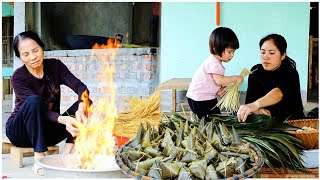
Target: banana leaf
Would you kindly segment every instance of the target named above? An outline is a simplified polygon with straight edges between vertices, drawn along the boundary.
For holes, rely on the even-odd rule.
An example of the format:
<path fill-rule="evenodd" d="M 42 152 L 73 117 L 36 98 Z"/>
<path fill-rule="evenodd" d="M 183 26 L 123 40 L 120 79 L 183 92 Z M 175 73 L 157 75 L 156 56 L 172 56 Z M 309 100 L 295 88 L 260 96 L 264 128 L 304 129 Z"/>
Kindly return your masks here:
<path fill-rule="evenodd" d="M 187 139 L 187 145 L 186 150 L 193 150 L 195 149 L 196 137 L 196 127 L 194 127 L 189 135 Z"/>
<path fill-rule="evenodd" d="M 189 120 L 189 124 L 192 125 L 190 124 L 197 126 L 198 125 L 200 120 L 197 115 L 193 114 L 191 114 L 189 119 L 188 117 L 187 120 Z"/>
<path fill-rule="evenodd" d="M 232 143 L 229 147 L 228 150 L 231 152 L 233 152 L 245 154 L 249 154 L 250 152 L 250 146 L 248 142 L 247 143 L 237 144 Z"/>
<path fill-rule="evenodd" d="M 209 124 L 208 122 L 205 128 L 206 132 L 206 135 L 209 140 L 210 139 L 212 138 L 213 132 L 213 124 L 215 123 L 211 122 Z"/>
<path fill-rule="evenodd" d="M 168 178 L 172 179 L 178 176 L 180 171 L 181 166 L 182 168 L 183 163 L 179 162 L 175 162 L 177 161 L 170 163 L 163 163 L 161 164 L 162 172 L 162 179 L 166 179 Z"/>
<path fill-rule="evenodd" d="M 139 168 L 135 170 L 136 172 L 140 174 L 145 175 L 148 173 L 148 170 L 142 169 L 143 168 Z"/>
<path fill-rule="evenodd" d="M 161 153 L 159 150 L 151 147 L 148 147 L 144 149 L 145 150 L 143 151 L 152 157 L 159 156 Z"/>
<path fill-rule="evenodd" d="M 264 141 L 264 140 L 251 137 L 245 136 L 247 137 L 242 137 L 246 140 L 255 144 L 257 144 L 262 147 L 271 152 L 277 155 L 278 159 L 279 157 L 277 153 L 276 151 L 275 153 L 273 146 L 269 144 L 269 142 L 268 141 Z"/>
<path fill-rule="evenodd" d="M 161 147 L 164 147 L 162 148 L 166 147 L 166 144 L 173 145 L 174 145 L 174 143 L 171 137 L 171 133 L 169 132 L 172 131 L 168 128 L 166 128 L 165 134 L 163 140 L 161 144 Z"/>
<path fill-rule="evenodd" d="M 136 166 L 136 169 L 140 169 L 140 168 L 145 170 L 149 170 L 155 162 L 158 162 L 164 158 L 162 157 L 156 157 L 154 158 L 145 160 L 145 161 L 136 162 L 132 163 Z"/>
<path fill-rule="evenodd" d="M 179 121 L 177 122 L 175 120 L 174 122 L 171 118 L 170 121 L 171 119 L 173 124 L 174 126 L 176 128 L 171 130 L 176 130 L 180 128 L 179 123 L 178 122 L 179 122 L 181 121 L 180 119 Z"/>
<path fill-rule="evenodd" d="M 301 147 L 299 148 L 301 152 L 303 148 L 302 144 L 303 144 L 302 140 L 301 140 L 296 137 L 291 135 L 292 134 L 284 133 L 264 133 L 265 137 L 266 136 L 281 137 L 279 138 L 286 140 L 284 141 L 288 141 L 288 143 L 294 144 L 296 146 Z"/>
<path fill-rule="evenodd" d="M 205 154 L 201 159 L 202 161 L 202 159 L 207 161 L 208 164 L 211 160 L 211 162 L 216 162 L 218 159 L 218 152 L 214 149 L 213 149 L 209 151 L 205 153 Z"/>
<path fill-rule="evenodd" d="M 173 129 L 175 128 L 173 123 L 171 122 L 173 121 L 169 119 L 171 118 L 167 116 L 169 115 L 167 115 L 163 113 L 162 112 L 162 117 L 164 118 L 160 119 L 159 129 L 159 133 L 160 131 L 161 133 L 165 131 L 166 128 Z"/>
<path fill-rule="evenodd" d="M 158 136 L 159 138 L 160 133 L 159 135 L 159 131 L 158 131 L 152 126 L 151 125 L 150 136 L 151 141 L 155 140 Z M 148 126 L 150 126 L 149 123 Z"/>
<path fill-rule="evenodd" d="M 197 156 L 196 152 L 193 152 L 189 150 L 190 151 L 186 151 L 182 159 L 181 158 L 181 162 L 184 162 L 189 163 L 194 161 L 198 159 Z"/>
<path fill-rule="evenodd" d="M 184 131 L 183 129 L 184 135 L 184 136 L 188 136 L 189 134 L 189 122 L 187 118 L 186 121 L 184 125 Z"/>
<path fill-rule="evenodd" d="M 132 151 L 133 152 L 137 150 L 137 149 L 130 147 L 126 146 L 122 146 L 122 149 L 121 156 L 124 160 L 128 160 L 129 156 L 129 154 L 125 152 Z"/>
<path fill-rule="evenodd" d="M 156 139 L 152 140 L 152 142 L 151 143 L 154 148 L 154 146 L 158 147 L 160 140 L 162 140 L 165 133 L 166 132 L 162 132 Z"/>
<path fill-rule="evenodd" d="M 211 142 L 212 146 L 218 151 L 219 151 L 219 152 L 228 150 L 228 149 L 227 147 L 222 145 L 220 140 L 216 132 L 214 132 L 212 137 Z"/>
<path fill-rule="evenodd" d="M 248 116 L 247 120 L 244 122 L 239 122 L 237 116 L 231 115 L 232 116 L 228 116 L 210 115 L 209 118 L 211 119 L 219 122 L 223 121 L 225 125 L 230 127 L 233 125 L 236 130 L 237 128 L 237 130 L 240 135 L 239 130 L 240 132 L 243 130 L 260 131 L 262 130 L 267 131 L 271 130 L 273 131 L 292 130 L 294 131 L 300 129 L 300 128 L 295 127 L 285 123 L 280 122 L 275 120 L 270 116 L 265 115 L 261 114 L 253 114 Z"/>
<path fill-rule="evenodd" d="M 181 120 L 186 121 L 186 118 L 182 116 L 175 112 L 173 112 L 171 118 L 172 116 L 172 119 L 178 122 Z"/>
<path fill-rule="evenodd" d="M 204 149 L 198 142 L 197 140 L 196 144 L 196 148 L 195 149 L 197 153 L 199 156 L 203 156 L 204 154 Z"/>
<path fill-rule="evenodd" d="M 199 122 L 198 127 L 197 125 L 198 129 L 203 129 L 205 125 L 205 119 L 206 118 L 202 117 Z"/>
<path fill-rule="evenodd" d="M 221 162 L 220 162 L 216 168 L 216 170 L 219 174 L 220 175 L 225 178 L 230 177 L 232 176 L 235 169 L 235 164 L 237 163 L 234 157 L 230 157 L 232 158 L 228 158 L 228 159 Z"/>
<path fill-rule="evenodd" d="M 264 137 L 266 138 L 273 139 L 271 140 L 276 140 L 283 144 L 287 146 L 287 148 L 289 148 L 291 153 L 292 153 L 297 160 L 299 160 L 298 162 L 300 163 L 298 164 L 302 166 L 301 160 L 302 161 L 301 157 L 299 156 L 300 152 L 299 154 L 300 149 L 295 148 L 293 144 L 291 144 L 287 141 L 283 139 L 278 136 L 267 136 L 269 137 Z"/>
<path fill-rule="evenodd" d="M 185 139 L 181 141 L 181 146 L 186 149 L 187 147 L 187 139 Z M 186 136 L 185 138 L 187 138 Z"/>
<path fill-rule="evenodd" d="M 135 161 L 142 158 L 144 156 L 149 157 L 147 154 L 139 150 L 137 151 L 133 151 L 129 150 L 131 151 L 123 152 L 122 151 L 121 156 L 125 155 L 126 156 L 132 161 Z"/>
<path fill-rule="evenodd" d="M 247 160 L 248 159 L 249 161 L 251 156 L 247 154 L 236 153 L 232 152 L 220 152 L 220 154 L 221 154 L 228 157 L 240 157 L 245 160 Z"/>
<path fill-rule="evenodd" d="M 126 163 L 129 168 L 134 170 L 135 171 L 136 170 L 136 166 L 134 165 L 132 161 L 128 160 L 127 159 Z"/>
<path fill-rule="evenodd" d="M 206 170 L 205 180 L 215 180 L 220 179 L 220 178 L 216 170 L 212 164 L 208 166 Z"/>
<path fill-rule="evenodd" d="M 174 161 L 174 158 L 172 157 L 167 157 L 163 158 L 160 162 L 160 164 L 163 163 L 170 163 Z"/>
<path fill-rule="evenodd" d="M 156 179 L 162 179 L 162 170 L 160 166 L 159 162 L 155 161 L 149 171 L 147 175 L 149 177 Z"/>
<path fill-rule="evenodd" d="M 200 142 L 198 143 L 204 144 L 208 138 L 207 137 L 206 135 L 197 128 L 196 129 L 196 139 Z"/>
<path fill-rule="evenodd" d="M 204 157 L 207 161 L 208 164 L 211 161 L 216 161 L 218 158 L 218 151 L 212 147 L 212 145 L 207 141 L 205 144 L 205 153 Z"/>
<path fill-rule="evenodd" d="M 189 169 L 184 166 L 182 166 L 179 172 L 179 175 L 177 180 L 192 180 L 193 178 L 192 179 L 192 175 L 189 170 Z"/>
<path fill-rule="evenodd" d="M 207 165 L 207 161 L 205 160 L 197 160 L 199 161 L 194 161 L 190 163 L 189 169 L 192 174 L 197 177 L 201 179 L 205 179 L 204 178 L 206 174 Z"/>
<path fill-rule="evenodd" d="M 178 130 L 177 128 L 177 132 L 176 145 L 177 146 L 179 147 L 181 143 L 182 139 L 183 141 L 184 126 L 182 125 L 184 125 L 181 119 L 180 121 L 180 125 Z"/>
<path fill-rule="evenodd" d="M 241 141 L 239 136 L 237 132 L 234 127 L 233 125 L 232 127 L 232 135 L 234 144 L 239 145 L 241 144 Z"/>
<path fill-rule="evenodd" d="M 241 174 L 245 172 L 245 162 L 241 157 L 237 157 L 236 160 L 237 161 L 236 166 L 236 171 Z"/>
<path fill-rule="evenodd" d="M 218 128 L 218 133 L 217 131 L 219 138 L 220 136 L 220 140 L 222 145 L 227 146 L 231 144 L 232 143 L 231 136 L 231 135 L 224 123 L 219 123 Z"/>
<path fill-rule="evenodd" d="M 163 149 L 162 154 L 167 157 L 171 157 L 176 158 L 177 156 L 181 156 L 183 153 L 184 155 L 185 149 L 172 145 L 168 144 L 166 144 L 166 145 Z"/>
<path fill-rule="evenodd" d="M 151 134 L 150 129 L 152 129 L 148 127 L 146 131 L 144 132 L 141 145 L 143 149 L 144 148 L 149 147 L 151 146 L 151 142 L 150 135 Z"/>
<path fill-rule="evenodd" d="M 290 150 L 289 150 L 280 143 L 276 141 L 272 141 L 269 143 L 274 144 L 275 150 L 280 153 L 278 153 L 280 158 L 283 160 L 283 164 L 285 164 L 281 167 L 285 168 L 283 167 L 288 167 L 293 166 L 295 171 L 299 170 L 302 171 L 305 169 L 298 169 L 293 165 L 298 162 L 293 158 L 291 158 L 291 154 Z M 302 159 L 301 161 L 303 161 Z"/>

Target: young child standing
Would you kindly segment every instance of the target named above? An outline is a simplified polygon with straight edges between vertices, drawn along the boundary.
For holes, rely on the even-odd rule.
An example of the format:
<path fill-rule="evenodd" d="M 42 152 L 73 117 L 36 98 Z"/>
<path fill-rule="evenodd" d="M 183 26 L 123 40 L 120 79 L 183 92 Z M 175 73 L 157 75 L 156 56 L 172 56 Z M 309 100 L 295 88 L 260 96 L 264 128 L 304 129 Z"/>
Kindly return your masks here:
<path fill-rule="evenodd" d="M 188 89 L 186 96 L 187 96 L 188 103 L 193 113 L 195 113 L 199 118 L 206 117 L 211 114 L 220 114 L 221 112 L 218 107 L 213 108 L 217 103 L 217 97 L 219 93 L 223 88 L 231 83 L 236 82 L 242 83 L 243 77 L 238 75 L 236 76 L 224 76 L 225 72 L 225 68 L 222 64 L 222 62 L 228 63 L 234 56 L 235 50 L 239 48 L 239 44 L 238 39 L 236 35 L 231 29 L 224 27 L 218 27 L 211 33 L 209 41 L 210 54 L 208 58 L 203 62 L 197 70 L 193 77 Z"/>

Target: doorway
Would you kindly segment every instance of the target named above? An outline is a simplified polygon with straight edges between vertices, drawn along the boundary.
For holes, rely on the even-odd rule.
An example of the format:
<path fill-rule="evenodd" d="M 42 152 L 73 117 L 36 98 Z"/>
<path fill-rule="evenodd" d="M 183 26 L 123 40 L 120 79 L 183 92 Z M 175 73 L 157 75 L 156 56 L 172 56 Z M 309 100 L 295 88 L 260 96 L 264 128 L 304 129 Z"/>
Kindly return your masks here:
<path fill-rule="evenodd" d="M 318 50 L 319 44 L 319 32 L 318 34 L 319 28 L 319 3 L 317 2 L 310 2 L 310 18 L 309 39 L 309 46 L 308 73 L 308 80 L 307 101 L 310 102 L 318 102 L 319 93 L 318 91 L 319 85 L 318 87 L 319 81 L 319 54 Z"/>

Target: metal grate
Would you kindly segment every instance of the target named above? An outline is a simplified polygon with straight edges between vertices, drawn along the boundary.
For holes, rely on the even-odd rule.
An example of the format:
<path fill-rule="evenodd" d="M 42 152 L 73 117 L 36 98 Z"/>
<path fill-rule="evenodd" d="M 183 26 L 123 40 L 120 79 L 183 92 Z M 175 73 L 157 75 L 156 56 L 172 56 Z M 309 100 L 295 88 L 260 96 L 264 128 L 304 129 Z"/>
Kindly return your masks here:
<path fill-rule="evenodd" d="M 13 67 L 13 17 L 2 17 L 2 39 L 2 66 L 5 67 Z"/>

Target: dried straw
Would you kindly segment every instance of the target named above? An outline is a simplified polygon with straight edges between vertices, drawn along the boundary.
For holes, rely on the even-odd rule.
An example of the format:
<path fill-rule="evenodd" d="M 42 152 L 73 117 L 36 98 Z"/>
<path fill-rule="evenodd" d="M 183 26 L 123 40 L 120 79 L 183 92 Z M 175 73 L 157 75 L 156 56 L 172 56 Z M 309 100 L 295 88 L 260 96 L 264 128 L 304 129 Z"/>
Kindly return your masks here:
<path fill-rule="evenodd" d="M 157 90 L 157 91 L 153 93 L 150 97 L 143 99 L 139 99 L 135 97 L 130 98 L 128 99 L 129 105 L 129 109 L 126 111 L 118 115 L 118 120 L 116 120 L 114 127 L 113 133 L 117 135 L 132 138 L 138 131 L 141 122 L 146 128 L 146 123 L 148 122 L 151 126 L 158 127 L 160 120 L 161 115 L 160 110 L 160 91 Z"/>
<path fill-rule="evenodd" d="M 237 82 L 229 85 L 225 88 L 223 92 L 224 94 L 215 107 L 219 107 L 221 109 L 226 109 L 224 110 L 228 113 L 232 113 L 235 112 L 239 109 L 240 105 L 240 95 L 238 90 L 241 83 Z M 251 73 L 250 72 L 248 69 L 244 68 L 241 72 L 240 76 L 241 75 L 244 78 Z"/>

